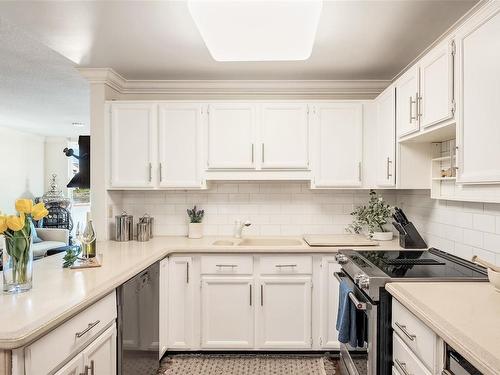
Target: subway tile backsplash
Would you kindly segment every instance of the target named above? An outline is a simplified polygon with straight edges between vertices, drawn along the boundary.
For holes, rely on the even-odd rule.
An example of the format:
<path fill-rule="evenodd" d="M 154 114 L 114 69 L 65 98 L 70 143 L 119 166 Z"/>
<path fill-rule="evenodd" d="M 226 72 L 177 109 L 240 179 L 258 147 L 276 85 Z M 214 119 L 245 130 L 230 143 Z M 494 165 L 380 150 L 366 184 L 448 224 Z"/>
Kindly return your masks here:
<path fill-rule="evenodd" d="M 397 204 L 402 207 L 414 223 L 429 245 L 469 260 L 473 255 L 477 255 L 489 261 L 500 265 L 500 204 L 435 200 L 429 199 L 429 190 L 399 190 L 397 194 Z"/>
<path fill-rule="evenodd" d="M 205 235 L 233 235 L 234 221 L 238 219 L 251 221 L 253 225 L 245 229 L 246 235 L 291 235 L 337 233 L 345 233 L 345 226 L 352 222 L 351 213 L 355 206 L 368 201 L 368 190 L 311 190 L 307 182 L 264 182 L 260 183 L 250 182 L 213 182 L 206 191 L 155 191 L 149 192 L 125 191 L 121 193 L 121 206 L 116 206 L 115 211 L 125 210 L 137 218 L 147 212 L 155 217 L 155 229 L 157 235 L 186 235 L 188 219 L 185 210 L 195 205 L 205 210 L 204 229 Z M 390 190 L 382 193 L 391 205 L 395 203 L 396 194 Z"/>
<path fill-rule="evenodd" d="M 196 205 L 205 210 L 204 231 L 205 235 L 232 235 L 234 222 L 238 219 L 252 221 L 252 226 L 244 230 L 246 235 L 279 235 L 330 234 L 345 233 L 345 227 L 353 220 L 350 214 L 355 206 L 368 202 L 368 190 L 311 190 L 307 182 L 217 182 L 210 185 L 207 191 L 155 191 L 145 192 L 131 191 L 115 192 L 121 194 L 114 208 L 116 214 L 123 209 L 137 217 L 147 212 L 155 217 L 155 230 L 157 235 L 187 235 L 187 220 L 186 209 Z M 390 204 L 396 204 L 403 208 L 429 245 L 470 260 L 474 254 L 500 265 L 500 204 L 495 204 L 431 200 L 428 190 L 379 190 Z"/>

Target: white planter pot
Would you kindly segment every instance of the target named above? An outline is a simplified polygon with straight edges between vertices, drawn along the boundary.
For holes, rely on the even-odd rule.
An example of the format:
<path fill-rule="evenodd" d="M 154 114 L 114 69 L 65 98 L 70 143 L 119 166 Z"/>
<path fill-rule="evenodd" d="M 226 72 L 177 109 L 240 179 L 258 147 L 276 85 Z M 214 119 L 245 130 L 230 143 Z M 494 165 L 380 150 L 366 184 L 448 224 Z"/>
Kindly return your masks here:
<path fill-rule="evenodd" d="M 203 224 L 201 223 L 189 223 L 188 232 L 188 238 L 193 239 L 198 239 L 203 237 Z"/>
<path fill-rule="evenodd" d="M 382 241 L 389 241 L 393 239 L 393 232 L 391 231 L 387 231 L 389 232 L 374 232 L 372 238 L 373 240 Z"/>

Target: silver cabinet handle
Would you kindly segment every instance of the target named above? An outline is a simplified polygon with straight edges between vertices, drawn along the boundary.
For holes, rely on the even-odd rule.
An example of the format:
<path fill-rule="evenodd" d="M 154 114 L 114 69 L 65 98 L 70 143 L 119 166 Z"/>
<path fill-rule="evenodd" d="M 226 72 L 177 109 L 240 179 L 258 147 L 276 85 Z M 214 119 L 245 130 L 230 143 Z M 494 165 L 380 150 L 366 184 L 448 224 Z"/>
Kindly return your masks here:
<path fill-rule="evenodd" d="M 421 97 L 417 91 L 415 98 L 416 114 L 416 118 L 414 119 L 420 118 L 422 115 L 421 109 L 421 105 L 422 95 Z"/>
<path fill-rule="evenodd" d="M 235 264 L 234 264 L 216 264 L 216 267 L 223 268 L 221 267 L 226 267 L 235 268 L 239 266 Z"/>
<path fill-rule="evenodd" d="M 262 307 L 263 305 L 263 286 L 261 283 L 260 288 L 260 303 Z"/>
<path fill-rule="evenodd" d="M 348 295 L 350 299 L 353 303 L 356 309 L 359 310 L 363 311 L 367 309 L 366 304 L 359 301 L 352 292 L 349 292 Z"/>
<path fill-rule="evenodd" d="M 405 375 L 412 375 L 412 374 L 408 372 L 405 362 L 402 362 L 397 359 L 395 359 L 395 361 L 400 368 L 404 374 Z"/>
<path fill-rule="evenodd" d="M 262 159 L 262 163 L 264 163 L 265 159 L 265 147 L 264 143 L 262 143 L 261 148 L 262 153 L 261 157 L 262 155 L 261 161 Z"/>
<path fill-rule="evenodd" d="M 387 158 L 387 170 L 386 177 L 387 175 L 386 179 L 389 180 L 392 175 L 390 172 L 390 166 L 392 163 L 392 162 L 388 156 Z"/>
<path fill-rule="evenodd" d="M 417 99 L 413 100 L 413 98 L 411 95 L 409 98 L 409 122 L 412 123 L 414 119 L 415 120 L 418 118 L 415 116 L 413 116 L 413 104 L 415 104 L 417 103 Z"/>
<path fill-rule="evenodd" d="M 252 306 L 252 286 L 250 283 L 249 288 L 249 305 Z"/>
<path fill-rule="evenodd" d="M 150 161 L 149 166 L 149 182 L 153 181 L 152 180 L 152 164 Z"/>
<path fill-rule="evenodd" d="M 189 284 L 189 263 L 186 263 L 186 283 Z"/>
<path fill-rule="evenodd" d="M 100 323 L 100 320 L 98 320 L 96 321 L 88 324 L 87 328 L 86 328 L 82 331 L 76 333 L 75 336 L 78 338 L 80 338 L 90 331 L 90 330 L 96 326 Z"/>
<path fill-rule="evenodd" d="M 280 269 L 285 267 L 289 267 L 292 268 L 297 267 L 297 264 L 279 264 L 275 265 L 275 267 L 280 268 Z"/>
<path fill-rule="evenodd" d="M 409 333 L 405 325 L 401 325 L 400 323 L 396 322 L 395 321 L 395 325 L 406 335 L 409 340 L 414 341 L 416 337 L 416 335 Z"/>
<path fill-rule="evenodd" d="M 252 143 L 251 146 L 251 160 L 253 164 L 254 162 L 254 143 Z"/>
<path fill-rule="evenodd" d="M 362 163 L 360 162 L 358 162 L 358 179 L 361 183 L 362 179 Z"/>
<path fill-rule="evenodd" d="M 162 163 L 159 163 L 159 179 L 161 183 L 162 180 Z"/>

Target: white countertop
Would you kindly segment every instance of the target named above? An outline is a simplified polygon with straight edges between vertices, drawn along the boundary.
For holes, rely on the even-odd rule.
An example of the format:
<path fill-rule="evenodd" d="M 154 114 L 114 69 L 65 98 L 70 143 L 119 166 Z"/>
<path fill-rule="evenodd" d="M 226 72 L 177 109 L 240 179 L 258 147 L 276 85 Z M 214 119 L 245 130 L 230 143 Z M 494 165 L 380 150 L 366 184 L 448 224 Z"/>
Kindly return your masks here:
<path fill-rule="evenodd" d="M 409 309 L 447 343 L 455 349 L 480 371 L 485 374 L 500 374 L 500 294 L 494 290 L 493 286 L 486 282 L 449 282 L 423 283 L 390 283 L 385 287 L 396 299 Z"/>
<path fill-rule="evenodd" d="M 8 349 L 20 347 L 34 340 L 91 304 L 109 293 L 127 280 L 155 262 L 172 253 L 317 253 L 337 252 L 340 247 L 310 247 L 302 241 L 302 245 L 281 247 L 277 246 L 215 246 L 211 244 L 217 240 L 232 240 L 228 237 L 206 237 L 194 240 L 183 237 L 157 237 L 147 242 L 121 242 L 109 241 L 97 243 L 97 253 L 103 253 L 103 267 L 89 269 L 73 270 L 62 268 L 62 254 L 54 255 L 34 262 L 34 272 L 33 289 L 28 292 L 17 295 L 0 294 L 0 337 L 0 349 Z M 397 239 L 385 242 L 381 246 L 349 247 L 347 248 L 370 250 L 400 250 Z"/>

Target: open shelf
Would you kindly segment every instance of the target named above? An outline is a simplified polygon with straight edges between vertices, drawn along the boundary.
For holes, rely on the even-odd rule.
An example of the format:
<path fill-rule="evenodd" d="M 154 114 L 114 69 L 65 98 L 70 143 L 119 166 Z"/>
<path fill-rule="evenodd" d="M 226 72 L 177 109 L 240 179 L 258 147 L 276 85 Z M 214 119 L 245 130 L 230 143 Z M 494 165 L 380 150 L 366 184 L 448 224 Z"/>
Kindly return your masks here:
<path fill-rule="evenodd" d="M 456 177 L 435 177 L 431 179 L 434 181 L 441 181 L 456 180 Z"/>
<path fill-rule="evenodd" d="M 444 156 L 431 159 L 433 162 L 437 162 L 448 161 L 454 159 L 455 159 L 455 155 L 451 156 Z"/>

